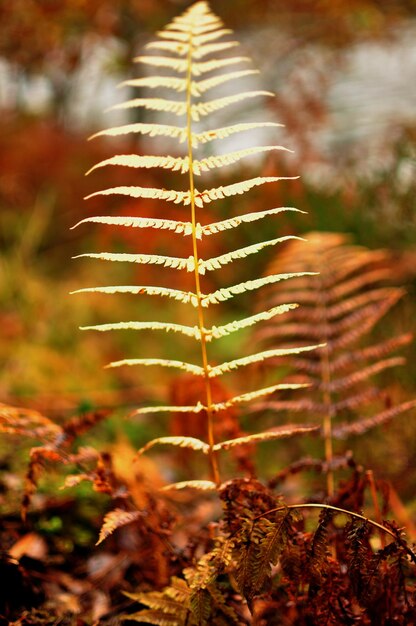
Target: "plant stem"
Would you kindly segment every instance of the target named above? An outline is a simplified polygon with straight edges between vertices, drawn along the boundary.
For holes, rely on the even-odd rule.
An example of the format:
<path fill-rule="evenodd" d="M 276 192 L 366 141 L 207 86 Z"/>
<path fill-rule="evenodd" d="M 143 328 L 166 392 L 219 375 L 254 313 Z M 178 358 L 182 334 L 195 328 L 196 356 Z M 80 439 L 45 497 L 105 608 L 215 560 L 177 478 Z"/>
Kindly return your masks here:
<path fill-rule="evenodd" d="M 280 506 L 263 513 L 254 518 L 254 521 L 272 513 L 292 509 L 315 508 L 332 510 L 336 512 L 360 519 L 380 530 L 388 534 L 396 540 L 406 551 L 412 561 L 416 563 L 416 555 L 392 530 L 377 522 L 358 513 L 327 504 L 322 503 L 299 503 L 301 504 L 286 505 Z"/>
<path fill-rule="evenodd" d="M 189 162 L 189 183 L 191 206 L 192 238 L 192 243 L 194 262 L 195 286 L 197 301 L 198 319 L 198 323 L 200 334 L 200 341 L 205 384 L 207 421 L 208 441 L 209 448 L 208 455 L 213 480 L 218 486 L 220 483 L 220 477 L 217 456 L 214 450 L 215 439 L 214 436 L 214 414 L 212 408 L 212 393 L 207 352 L 206 339 L 206 334 L 202 304 L 199 271 L 199 263 L 196 232 L 196 216 L 195 191 L 193 165 L 192 126 L 192 96 L 191 92 L 192 76 L 192 53 L 193 49 L 192 40 L 193 35 L 191 31 L 187 60 L 186 103 L 188 156 Z"/>

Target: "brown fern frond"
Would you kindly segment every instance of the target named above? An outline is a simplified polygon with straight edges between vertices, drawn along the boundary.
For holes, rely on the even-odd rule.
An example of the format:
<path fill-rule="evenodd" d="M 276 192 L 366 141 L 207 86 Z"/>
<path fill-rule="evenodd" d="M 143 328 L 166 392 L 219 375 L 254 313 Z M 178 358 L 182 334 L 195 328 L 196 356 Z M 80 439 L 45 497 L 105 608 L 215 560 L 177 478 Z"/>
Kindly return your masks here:
<path fill-rule="evenodd" d="M 99 538 L 96 545 L 100 544 L 117 529 L 131 523 L 138 521 L 143 517 L 143 513 L 140 511 L 128 511 L 121 509 L 114 509 L 114 510 L 106 514 L 100 531 Z"/>
<path fill-rule="evenodd" d="M 323 430 L 328 468 L 332 457 L 332 440 L 335 431 L 339 437 L 362 433 L 410 409 L 412 404 L 404 403 L 395 409 L 380 410 L 377 401 L 383 395 L 370 380 L 390 368 L 403 364 L 403 358 L 391 356 L 391 353 L 410 341 L 411 335 L 405 334 L 366 346 L 361 341 L 403 295 L 403 290 L 383 284 L 392 278 L 393 272 L 388 254 L 382 251 L 369 251 L 364 248 L 347 244 L 345 236 L 332 233 L 312 233 L 306 236 L 308 243 L 301 251 L 298 242 L 291 242 L 269 267 L 269 272 L 282 267 L 294 272 L 319 272 L 318 278 L 305 275 L 287 285 L 277 283 L 269 291 L 261 305 L 274 306 L 289 299 L 300 303 L 299 307 L 288 312 L 282 325 L 272 317 L 256 335 L 266 346 L 277 347 L 284 341 L 300 343 L 319 342 L 325 344 L 313 352 L 289 358 L 290 366 L 303 373 L 314 391 L 312 397 L 293 400 L 276 400 L 272 397 L 258 404 L 257 408 L 279 410 L 307 411 L 324 417 Z M 362 408 L 374 402 L 373 416 L 360 415 Z M 340 415 L 349 417 L 348 422 L 337 425 Z M 328 483 L 328 491 L 332 492 L 333 487 Z"/>

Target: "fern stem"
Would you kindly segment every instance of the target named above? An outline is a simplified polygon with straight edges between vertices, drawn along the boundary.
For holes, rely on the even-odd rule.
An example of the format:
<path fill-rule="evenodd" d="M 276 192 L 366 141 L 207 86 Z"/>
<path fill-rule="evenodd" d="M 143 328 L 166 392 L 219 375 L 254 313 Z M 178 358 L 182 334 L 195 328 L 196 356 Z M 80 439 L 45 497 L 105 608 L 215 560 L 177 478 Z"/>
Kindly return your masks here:
<path fill-rule="evenodd" d="M 195 190 L 193 166 L 192 123 L 192 96 L 191 92 L 192 72 L 193 31 L 191 30 L 189 41 L 189 46 L 187 60 L 186 101 L 187 135 L 189 166 L 189 184 L 191 204 L 192 243 L 194 262 L 195 288 L 197 300 L 198 324 L 201 338 L 200 343 L 204 373 L 205 391 L 206 395 L 208 443 L 209 447 L 208 454 L 212 477 L 216 485 L 220 485 L 220 477 L 217 456 L 214 450 L 215 441 L 214 434 L 214 418 L 211 383 L 209 375 L 209 367 L 206 342 L 206 332 L 204 322 L 204 317 L 201 299 L 201 293 L 199 271 L 199 262 L 196 232 L 196 217 Z"/>
<path fill-rule="evenodd" d="M 322 503 L 299 503 L 301 504 L 284 505 L 271 509 L 259 515 L 252 520 L 255 521 L 272 513 L 292 509 L 314 508 L 331 510 L 343 514 L 360 519 L 394 538 L 406 551 L 412 561 L 416 563 L 416 555 L 405 543 L 400 537 L 387 527 L 377 522 L 358 513 L 335 506 Z"/>
<path fill-rule="evenodd" d="M 329 385 L 331 380 L 329 356 L 329 352 L 327 343 L 322 349 L 320 358 L 323 388 L 323 404 L 325 408 L 323 419 L 323 430 L 325 453 L 325 458 L 327 465 L 326 481 L 327 485 L 327 494 L 330 499 L 334 494 L 334 476 L 332 467 L 333 453 L 332 430 L 332 424 L 331 397 L 329 389 Z M 327 318 L 326 303 L 323 296 L 324 291 L 321 286 L 320 291 L 321 297 L 318 305 L 321 316 L 322 323 L 327 327 Z M 319 273 L 318 278 L 321 282 Z"/>

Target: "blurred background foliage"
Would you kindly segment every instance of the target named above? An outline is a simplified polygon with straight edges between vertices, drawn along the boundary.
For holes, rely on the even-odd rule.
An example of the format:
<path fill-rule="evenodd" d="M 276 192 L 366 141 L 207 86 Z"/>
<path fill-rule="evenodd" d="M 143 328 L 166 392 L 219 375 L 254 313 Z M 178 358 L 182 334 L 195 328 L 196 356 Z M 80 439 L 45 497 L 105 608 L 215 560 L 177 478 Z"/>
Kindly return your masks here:
<path fill-rule="evenodd" d="M 111 407 L 124 415 L 144 399 L 167 400 L 176 390 L 171 376 L 134 369 L 104 370 L 103 365 L 112 360 L 137 356 L 172 356 L 180 350 L 183 358 L 192 358 L 191 347 L 176 338 L 140 333 L 80 333 L 77 326 L 108 321 L 155 318 L 153 305 L 130 297 L 70 296 L 69 292 L 78 288 L 127 280 L 162 283 L 164 278 L 153 269 L 113 268 L 96 261 L 70 260 L 76 254 L 107 249 L 176 254 L 182 242 L 161 234 L 132 239 L 132 234 L 92 227 L 69 228 L 87 215 L 106 214 L 113 208 L 122 214 L 157 215 L 158 208 L 151 202 L 113 201 L 94 198 L 85 203 L 82 197 L 103 187 L 123 184 L 126 173 L 104 168 L 86 179 L 83 174 L 96 162 L 115 153 L 148 151 L 147 142 L 86 140 L 94 131 L 132 119 L 117 111 L 102 111 L 128 97 L 114 87 L 141 70 L 130 63 L 156 31 L 191 4 L 183 0 L 15 0 L 0 5 L 0 103 L 2 131 L 0 135 L 0 289 L 2 304 L 0 314 L 0 399 L 7 403 L 35 408 L 58 420 L 90 407 Z M 253 229 L 239 229 L 233 242 L 226 237 L 210 242 L 212 253 L 270 238 L 270 230 L 300 235 L 311 230 L 349 232 L 353 242 L 374 249 L 389 248 L 397 265 L 397 284 L 404 285 L 409 293 L 374 331 L 380 336 L 415 329 L 415 296 L 416 86 L 416 6 L 414 0 L 234 0 L 212 0 L 211 7 L 232 28 L 261 73 L 258 84 L 277 93 L 276 99 L 264 103 L 251 113 L 285 124 L 277 139 L 295 153 L 281 153 L 247 168 L 247 174 L 298 176 L 302 179 L 269 186 L 264 191 L 217 203 L 219 217 L 281 206 L 297 206 L 308 215 L 285 215 Z M 404 481 L 407 496 L 416 479 L 409 443 L 416 442 L 414 420 L 403 418 L 385 431 L 367 436 L 360 453 L 366 464 L 386 473 L 385 453 L 393 448 L 395 461 L 389 468 L 391 480 Z M 409 365 L 384 382 L 399 399 L 415 394 L 414 372 L 415 348 L 406 349 Z M 267 263 L 266 252 L 222 270 L 221 284 L 262 274 Z M 140 176 L 143 186 L 178 187 L 176 175 L 151 169 Z M 218 355 L 235 359 L 248 347 L 249 335 L 239 335 L 221 344 Z M 240 316 L 252 299 L 238 298 L 220 312 L 225 321 Z M 299 454 L 298 444 L 286 444 L 285 462 Z M 224 181 L 234 182 L 232 169 L 223 172 Z M 199 221 L 212 221 L 211 207 Z M 107 433 L 112 438 L 116 427 L 111 421 Z M 178 219 L 184 213 L 176 208 L 170 213 Z M 163 315 L 170 315 L 170 305 L 163 305 Z M 180 278 L 171 272 L 171 285 Z"/>

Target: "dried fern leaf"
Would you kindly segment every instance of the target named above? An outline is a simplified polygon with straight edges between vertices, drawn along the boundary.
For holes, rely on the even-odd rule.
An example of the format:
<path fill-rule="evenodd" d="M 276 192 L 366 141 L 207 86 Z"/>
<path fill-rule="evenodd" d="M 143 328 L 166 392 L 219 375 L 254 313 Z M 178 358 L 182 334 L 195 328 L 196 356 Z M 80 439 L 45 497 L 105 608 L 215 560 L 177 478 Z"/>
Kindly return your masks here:
<path fill-rule="evenodd" d="M 177 234 L 190 235 L 192 232 L 192 226 L 191 222 L 185 222 L 165 219 L 136 217 L 114 216 L 95 216 L 91 217 L 85 218 L 72 227 L 73 229 L 84 223 L 99 223 L 109 225 L 138 228 L 151 228 L 163 230 L 169 230 Z M 201 238 L 202 232 L 202 226 L 196 233 L 197 238 Z"/>
<path fill-rule="evenodd" d="M 209 203 L 213 201 L 236 195 L 240 195 L 257 186 L 282 180 L 295 180 L 300 177 L 279 177 L 271 176 L 269 177 L 258 177 L 238 182 L 230 185 L 214 188 L 201 192 L 195 191 L 195 204 L 200 207 L 202 207 L 204 203 Z M 190 200 L 191 199 L 183 198 L 184 204 L 189 204 Z M 165 192 L 169 194 L 173 192 Z"/>
<path fill-rule="evenodd" d="M 342 439 L 352 435 L 360 435 L 375 427 L 384 424 L 407 411 L 416 408 L 416 400 L 405 402 L 371 417 L 364 418 L 360 418 L 352 423 L 342 423 L 334 427 L 332 433 L 335 438 Z"/>
<path fill-rule="evenodd" d="M 354 385 L 367 379 L 371 376 L 392 367 L 405 364 L 405 359 L 401 357 L 395 357 L 393 358 L 383 360 L 362 369 L 342 378 L 338 378 L 331 381 L 327 384 L 322 384 L 322 389 L 327 389 L 332 392 L 344 390 L 349 388 Z"/>
<path fill-rule="evenodd" d="M 217 366 L 209 368 L 209 375 L 211 378 L 219 376 L 225 373 L 243 366 L 246 366 L 255 363 L 257 363 L 270 358 L 284 356 L 306 352 L 323 347 L 323 344 L 312 346 L 305 346 L 296 348 L 278 349 L 270 350 L 259 352 L 249 356 L 223 363 Z"/>
<path fill-rule="evenodd" d="M 164 287 L 148 286 L 109 286 L 107 287 L 84 288 L 70 292 L 71 294 L 84 293 L 91 293 L 114 294 L 119 293 L 139 295 L 158 295 L 168 297 L 184 303 L 191 303 L 194 307 L 198 307 L 197 295 L 191 292 L 186 292 L 174 289 Z M 203 306 L 208 306 L 209 302 L 203 304 Z"/>
<path fill-rule="evenodd" d="M 127 86 L 152 89 L 161 87 L 175 91 L 179 93 L 185 91 L 187 87 L 187 82 L 185 78 L 181 78 L 168 76 L 152 76 L 150 77 L 146 77 L 129 79 L 120 83 L 119 87 L 123 87 Z"/>
<path fill-rule="evenodd" d="M 287 383 L 281 383 L 265 388 L 260 389 L 252 392 L 248 392 L 234 397 L 222 403 L 215 403 L 211 405 L 212 410 L 216 412 L 227 409 L 238 404 L 249 402 L 258 398 L 273 394 L 275 391 L 282 390 L 294 390 L 307 387 L 309 386 L 309 384 Z"/>
<path fill-rule="evenodd" d="M 204 58 L 206 56 L 213 53 L 220 52 L 233 48 L 240 45 L 238 41 L 231 41 L 225 42 L 212 44 L 208 44 L 201 46 L 197 49 L 193 50 L 192 54 L 193 58 L 198 59 Z"/>
<path fill-rule="evenodd" d="M 395 350 L 408 344 L 412 341 L 413 337 L 411 333 L 407 333 L 396 337 L 394 337 L 378 344 L 364 348 L 359 350 L 349 351 L 338 356 L 331 361 L 330 368 L 331 372 L 337 372 L 351 365 L 352 361 L 355 363 L 366 361 L 369 359 L 381 359 Z"/>
<path fill-rule="evenodd" d="M 112 106 L 108 110 L 114 110 L 136 108 L 143 108 L 147 110 L 160 111 L 172 113 L 178 115 L 178 116 L 185 115 L 186 111 L 186 103 L 174 100 L 169 100 L 162 98 L 135 98 Z"/>
<path fill-rule="evenodd" d="M 103 524 L 100 531 L 99 538 L 96 545 L 98 545 L 102 542 L 117 529 L 140 519 L 144 516 L 141 511 L 128 511 L 118 508 L 113 510 L 105 515 Z"/>
<path fill-rule="evenodd" d="M 260 288 L 266 285 L 273 284 L 282 280 L 287 280 L 296 277 L 305 275 L 305 273 L 294 273 L 290 274 L 277 274 L 258 279 L 251 280 L 231 286 L 227 288 L 223 288 L 209 294 L 203 294 L 201 300 L 202 306 L 209 306 L 209 304 L 215 304 L 226 300 L 240 294 Z M 312 272 L 310 275 L 314 275 Z"/>
<path fill-rule="evenodd" d="M 248 156 L 255 154 L 259 154 L 264 152 L 277 150 L 282 151 L 292 151 L 284 147 L 275 145 L 277 146 L 266 146 L 254 147 L 236 151 L 222 155 L 209 157 L 198 161 L 197 159 L 193 164 L 193 170 L 196 175 L 200 174 L 211 169 L 218 168 L 235 163 Z"/>
<path fill-rule="evenodd" d="M 159 199 L 173 202 L 176 204 L 182 204 L 186 205 L 190 203 L 190 192 L 182 192 L 174 190 L 169 190 L 154 188 L 134 186 L 117 186 L 119 187 L 110 188 L 98 191 L 88 195 L 85 199 L 88 199 L 97 196 L 118 195 L 127 196 L 135 198 L 155 199 Z M 202 202 L 199 200 L 199 206 L 202 206 Z"/>
<path fill-rule="evenodd" d="M 201 81 L 193 81 L 191 84 L 191 89 L 193 86 L 193 91 L 194 95 L 200 95 L 210 90 L 231 80 L 236 80 L 245 76 L 256 74 L 259 74 L 259 70 L 250 69 L 246 70 L 243 70 L 217 75 Z"/>
<path fill-rule="evenodd" d="M 191 337 L 199 341 L 201 336 L 199 328 L 196 326 L 192 327 L 173 323 L 157 322 L 136 322 L 133 321 L 129 322 L 120 322 L 80 327 L 80 330 L 94 330 L 102 332 L 113 330 L 162 330 L 166 332 L 177 332 L 186 336 Z"/>
<path fill-rule="evenodd" d="M 270 97 L 276 95 L 271 92 L 260 90 L 250 91 L 215 99 L 211 101 L 202 102 L 192 105 L 192 114 L 194 120 L 198 121 L 201 116 L 203 117 L 236 103 L 249 99 L 261 96 Z M 208 133 L 215 131 L 207 131 Z"/>
<path fill-rule="evenodd" d="M 207 333 L 207 341 L 211 338 L 217 339 L 228 335 L 232 333 L 255 324 L 261 321 L 269 320 L 275 316 L 283 314 L 297 307 L 299 305 L 290 303 L 290 304 L 281 305 L 254 315 L 244 318 L 240 320 L 236 320 L 222 326 L 213 326 Z"/>
<path fill-rule="evenodd" d="M 202 226 L 202 235 L 210 235 L 237 227 L 238 226 L 243 223 L 248 223 L 262 219 L 265 217 L 281 213 L 282 212 L 290 211 L 304 213 L 304 212 L 292 207 L 280 207 L 272 209 L 245 214 L 233 217 L 228 219 Z"/>
<path fill-rule="evenodd" d="M 150 441 L 144 446 L 137 451 L 136 456 L 140 456 L 141 455 L 153 447 L 157 445 L 171 445 L 176 447 L 187 448 L 192 449 L 197 451 L 201 451 L 205 454 L 207 454 L 209 450 L 209 445 L 196 438 L 189 437 L 165 436 L 167 437 L 161 437 Z"/>
<path fill-rule="evenodd" d="M 181 413 L 199 413 L 202 411 L 206 410 L 206 407 L 199 402 L 198 401 L 197 405 L 187 406 L 157 406 L 143 407 L 135 410 L 131 415 L 138 415 L 156 413 L 162 412 Z"/>
<path fill-rule="evenodd" d="M 193 147 L 197 147 L 199 143 L 205 144 L 217 139 L 224 139 L 234 134 L 260 128 L 269 127 L 281 127 L 282 124 L 271 122 L 247 122 L 245 123 L 241 123 L 226 127 L 222 127 L 217 129 L 206 131 L 199 133 L 192 133 L 192 143 Z M 182 131 L 185 129 L 178 129 L 178 131 Z M 172 129 L 177 127 L 168 127 Z M 180 136 L 179 132 L 178 134 L 174 136 Z"/>
<path fill-rule="evenodd" d="M 262 433 L 257 433 L 254 435 L 247 435 L 244 437 L 238 437 L 235 439 L 230 439 L 227 441 L 223 441 L 214 445 L 214 451 L 224 450 L 228 450 L 237 446 L 243 446 L 250 443 L 260 443 L 266 441 L 274 441 L 277 439 L 281 439 L 284 437 L 291 437 L 294 435 L 301 435 L 318 430 L 319 426 L 315 426 L 292 424 L 285 424 L 285 426 L 281 426 L 273 430 Z"/>
<path fill-rule="evenodd" d="M 248 57 L 239 56 L 237 57 L 232 57 L 219 59 L 219 58 L 199 63 L 195 61 L 192 65 L 192 73 L 197 76 L 232 65 L 248 62 L 252 60 Z"/>
<path fill-rule="evenodd" d="M 141 623 L 151 624 L 157 626 L 183 626 L 184 620 L 180 617 L 172 615 L 167 614 L 162 611 L 154 609 L 144 609 L 144 610 L 131 614 L 127 615 L 121 619 L 125 620 L 134 621 Z"/>
<path fill-rule="evenodd" d="M 189 480 L 170 484 L 160 489 L 160 491 L 176 490 L 189 489 L 194 489 L 202 491 L 216 491 L 217 487 L 215 483 L 211 481 L 201 480 Z"/>
<path fill-rule="evenodd" d="M 213 271 L 219 269 L 223 266 L 238 259 L 243 259 L 250 255 L 258 252 L 266 247 L 273 246 L 279 243 L 294 239 L 302 239 L 298 237 L 289 235 L 271 240 L 264 241 L 241 248 L 225 254 L 205 260 L 201 259 L 198 268 L 199 274 L 205 274 L 206 271 Z"/>
<path fill-rule="evenodd" d="M 187 70 L 188 64 L 187 60 L 170 57 L 162 56 L 138 56 L 133 59 L 134 62 L 138 62 L 149 65 L 157 67 L 162 67 L 171 69 L 176 71 L 180 73 L 185 73 Z"/>
<path fill-rule="evenodd" d="M 182 174 L 189 170 L 189 158 L 174 157 L 168 156 L 163 157 L 157 156 L 141 156 L 133 154 L 128 155 L 118 155 L 104 160 L 98 163 L 89 170 L 86 174 L 87 175 L 96 169 L 110 165 L 115 165 L 134 168 L 152 168 L 159 167 L 165 169 L 169 169 L 173 171 L 181 171 Z"/>
<path fill-rule="evenodd" d="M 168 368 L 175 368 L 197 376 L 204 376 L 204 369 L 200 366 L 177 360 L 162 359 L 156 358 L 150 358 L 148 359 L 128 359 L 112 362 L 105 366 L 107 368 L 112 368 L 124 366 L 131 366 L 135 365 L 152 366 L 156 365 Z"/>
<path fill-rule="evenodd" d="M 182 602 L 173 598 L 167 597 L 167 589 L 164 589 L 163 592 L 154 591 L 150 592 L 134 593 L 123 592 L 124 595 L 133 600 L 147 606 L 151 609 L 161 611 L 161 612 L 170 616 L 174 616 L 178 619 L 183 617 L 183 621 L 177 623 L 182 623 L 185 621 L 187 610 L 188 612 L 187 605 L 190 602 L 188 597 L 183 598 Z M 140 616 L 140 612 L 136 615 Z M 131 619 L 129 615 L 127 619 Z"/>
<path fill-rule="evenodd" d="M 164 136 L 178 138 L 182 142 L 186 140 L 186 128 L 176 126 L 159 124 L 133 123 L 99 131 L 90 137 L 91 140 L 97 137 L 106 136 L 114 137 L 133 133 L 137 133 L 151 136 L 149 137 Z"/>
<path fill-rule="evenodd" d="M 174 269 L 181 270 L 185 269 L 190 272 L 194 270 L 194 258 L 191 256 L 187 258 L 162 256 L 158 255 L 137 254 L 121 253 L 111 253 L 104 252 L 100 253 L 83 253 L 72 258 L 80 258 L 84 257 L 106 261 L 117 262 L 123 262 L 143 264 L 153 264 L 160 265 Z"/>

